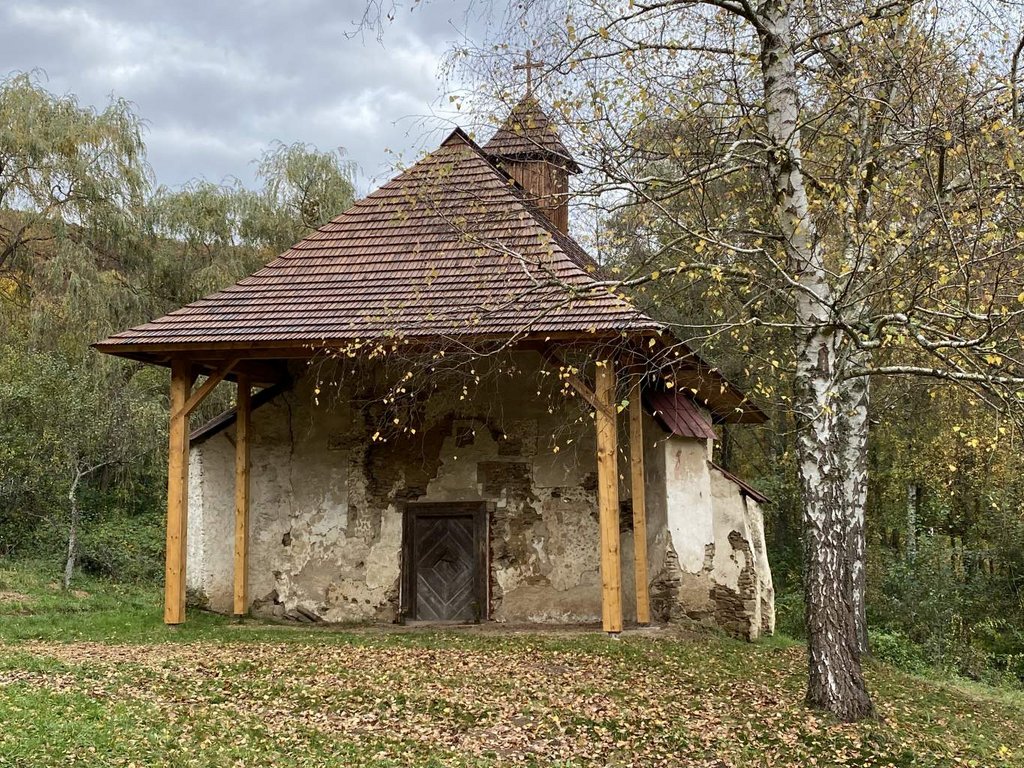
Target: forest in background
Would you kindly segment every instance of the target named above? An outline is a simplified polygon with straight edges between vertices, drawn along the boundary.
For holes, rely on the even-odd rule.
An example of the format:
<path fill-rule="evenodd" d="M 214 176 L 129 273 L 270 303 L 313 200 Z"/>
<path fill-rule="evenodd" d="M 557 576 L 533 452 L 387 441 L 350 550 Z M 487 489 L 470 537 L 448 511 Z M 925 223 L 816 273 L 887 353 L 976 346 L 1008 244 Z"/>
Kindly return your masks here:
<path fill-rule="evenodd" d="M 153 580 L 162 574 L 167 371 L 102 356 L 88 346 L 109 333 L 151 319 L 246 275 L 352 202 L 349 170 L 339 155 L 300 145 L 271 147 L 259 161 L 258 188 L 198 182 L 174 191 L 156 185 L 146 164 L 141 120 L 126 103 L 116 101 L 100 114 L 48 93 L 29 77 L 17 76 L 0 83 L 0 366 L 0 557 L 40 560 L 61 580 L 73 528 L 78 567 L 119 580 Z M 868 615 L 874 654 L 914 670 L 932 669 L 993 682 L 1024 685 L 1024 493 L 1019 432 L 968 390 L 941 382 L 895 377 L 880 382 L 872 397 L 868 510 Z M 793 386 L 790 366 L 770 363 L 751 371 L 748 350 L 723 338 L 707 340 L 702 351 L 740 385 L 761 393 L 758 401 L 773 417 L 767 426 L 728 428 L 718 448 L 722 462 L 755 482 L 772 500 L 765 517 L 777 590 L 781 632 L 802 634 L 801 513 L 795 426 L 785 395 Z M 669 290 L 638 295 L 657 314 L 685 325 L 707 324 L 718 308 L 681 279 Z M 603 254 L 609 267 L 645 268 L 648 253 L 612 244 Z M 226 405 L 223 397 L 205 404 L 196 421 Z M 631 225 L 611 218 L 611 227 Z"/>

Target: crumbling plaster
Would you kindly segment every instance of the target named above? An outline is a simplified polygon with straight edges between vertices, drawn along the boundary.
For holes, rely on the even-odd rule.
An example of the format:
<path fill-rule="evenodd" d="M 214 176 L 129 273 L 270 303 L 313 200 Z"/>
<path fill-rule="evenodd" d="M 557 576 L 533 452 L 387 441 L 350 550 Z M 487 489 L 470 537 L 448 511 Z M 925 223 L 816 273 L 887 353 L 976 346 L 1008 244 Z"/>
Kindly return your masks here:
<path fill-rule="evenodd" d="M 252 413 L 252 471 L 249 590 L 254 610 L 280 617 L 333 621 L 393 621 L 398 614 L 403 502 L 490 501 L 490 618 L 500 621 L 590 622 L 600 620 L 601 606 L 593 422 L 579 402 L 542 391 L 539 358 L 526 352 L 515 359 L 519 371 L 486 380 L 472 398 L 445 391 L 430 396 L 418 434 L 375 443 L 366 407 L 344 386 L 316 395 L 324 374 L 301 376 L 295 387 Z M 743 534 L 758 568 L 767 569 L 758 509 L 747 510 L 734 484 L 718 488 L 708 464 L 705 442 L 669 437 L 647 416 L 645 435 L 650 580 L 662 582 L 657 612 L 665 619 L 687 616 L 705 622 L 714 615 L 713 587 L 719 583 L 737 591 L 743 569 L 742 561 L 719 542 L 744 519 Z M 193 597 L 216 611 L 231 611 L 233 558 L 234 428 L 230 428 L 195 446 L 191 457 L 188 581 Z M 624 614 L 627 620 L 635 615 L 632 532 L 625 515 L 621 541 Z M 711 506 L 720 501 L 730 508 L 719 523 Z M 762 598 L 756 619 L 760 623 L 766 610 Z M 624 479 L 619 496 L 630 496 Z M 709 564 L 707 545 L 715 547 Z"/>
<path fill-rule="evenodd" d="M 763 519 L 759 505 L 734 482 L 711 463 L 711 444 L 705 441 L 672 436 L 662 442 L 665 472 L 667 522 L 664 537 L 658 541 L 656 576 L 652 588 L 652 605 L 655 615 L 666 621 L 684 618 L 752 640 L 774 632 L 774 594 L 764 538 Z"/>

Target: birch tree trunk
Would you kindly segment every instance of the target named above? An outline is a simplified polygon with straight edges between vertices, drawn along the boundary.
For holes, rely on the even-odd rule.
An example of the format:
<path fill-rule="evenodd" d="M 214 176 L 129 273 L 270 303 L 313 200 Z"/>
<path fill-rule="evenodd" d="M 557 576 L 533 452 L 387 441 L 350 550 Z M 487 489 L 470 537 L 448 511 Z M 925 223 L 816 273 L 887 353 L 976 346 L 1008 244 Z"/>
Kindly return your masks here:
<path fill-rule="evenodd" d="M 868 409 L 870 393 L 868 377 L 859 377 L 845 381 L 846 451 L 846 492 L 845 497 L 849 526 L 848 547 L 852 587 L 852 605 L 858 649 L 861 655 L 869 653 L 869 645 L 866 612 L 866 570 L 865 566 L 866 544 L 865 516 L 868 488 L 868 444 L 869 428 Z"/>
<path fill-rule="evenodd" d="M 812 218 L 803 177 L 799 129 L 799 97 L 789 6 L 786 0 L 769 0 L 758 9 L 762 77 L 765 95 L 771 183 L 775 197 L 775 214 L 784 238 L 788 266 L 793 277 L 797 322 L 801 329 L 796 346 L 795 404 L 800 427 L 799 446 L 800 476 L 804 510 L 805 577 L 809 670 L 807 704 L 825 709 L 845 721 L 859 720 L 873 713 L 861 670 L 850 553 L 850 531 L 847 468 L 853 430 L 845 412 L 851 385 L 843 380 L 841 337 L 834 329 L 832 288 Z M 866 386 L 863 403 L 866 410 Z"/>
<path fill-rule="evenodd" d="M 63 588 L 66 592 L 70 587 L 78 554 L 78 531 L 80 519 L 80 510 L 77 500 L 77 489 L 85 473 L 80 469 L 76 469 L 76 475 L 68 492 L 68 498 L 70 506 L 67 553 L 63 578 Z"/>

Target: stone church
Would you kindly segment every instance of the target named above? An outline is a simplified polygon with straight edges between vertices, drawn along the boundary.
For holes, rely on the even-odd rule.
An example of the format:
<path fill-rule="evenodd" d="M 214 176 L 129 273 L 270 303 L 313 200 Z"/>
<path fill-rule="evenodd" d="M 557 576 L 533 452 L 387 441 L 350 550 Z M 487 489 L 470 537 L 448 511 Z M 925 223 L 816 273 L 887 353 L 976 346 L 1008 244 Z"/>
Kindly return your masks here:
<path fill-rule="evenodd" d="M 186 598 L 213 611 L 325 622 L 598 622 L 613 635 L 627 623 L 692 621 L 752 639 L 774 630 L 773 588 L 763 534 L 762 495 L 711 460 L 717 424 L 764 422 L 763 412 L 660 322 L 635 308 L 569 233 L 569 177 L 580 170 L 536 100 L 528 94 L 483 147 L 457 129 L 428 155 L 246 279 L 151 322 L 96 343 L 100 351 L 171 368 L 165 622 L 184 622 Z M 194 430 L 189 414 L 225 379 L 237 383 L 236 407 Z"/>

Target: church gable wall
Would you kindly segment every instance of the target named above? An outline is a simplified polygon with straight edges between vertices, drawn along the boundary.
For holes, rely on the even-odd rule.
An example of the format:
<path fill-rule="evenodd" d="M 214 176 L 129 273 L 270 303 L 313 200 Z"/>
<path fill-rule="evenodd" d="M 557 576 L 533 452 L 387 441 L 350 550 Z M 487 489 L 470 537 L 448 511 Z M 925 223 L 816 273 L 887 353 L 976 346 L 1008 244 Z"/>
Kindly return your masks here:
<path fill-rule="evenodd" d="M 563 403 L 538 396 L 539 363 L 524 354 L 520 374 L 486 386 L 472 398 L 460 399 L 458 393 L 432 394 L 417 435 L 373 441 L 374 428 L 345 391 L 315 393 L 317 377 L 303 377 L 294 389 L 252 413 L 252 486 L 249 583 L 254 610 L 279 617 L 333 621 L 394 621 L 398 612 L 403 504 L 409 502 L 483 501 L 490 503 L 490 614 L 493 619 L 512 621 L 599 621 L 600 587 L 593 423 L 575 398 Z M 233 524 L 233 428 L 198 444 L 193 452 L 189 545 L 189 583 L 195 599 L 218 611 L 231 611 Z M 623 541 L 623 596 L 633 594 L 630 533 Z"/>
<path fill-rule="evenodd" d="M 601 615 L 594 423 L 577 399 L 561 401 L 538 395 L 539 365 L 534 356 L 523 355 L 518 373 L 500 378 L 464 399 L 460 391 L 431 394 L 415 435 L 373 440 L 379 419 L 367 415 L 368 398 L 342 388 L 325 387 L 322 376 L 304 375 L 292 390 L 253 412 L 249 591 L 255 613 L 299 621 L 393 621 L 398 617 L 404 504 L 418 502 L 487 502 L 489 530 L 489 617 L 498 621 L 597 622 Z M 773 626 L 772 597 L 760 511 L 730 480 L 709 466 L 706 441 L 666 436 L 650 418 L 645 419 L 649 569 L 654 620 L 693 620 L 751 638 Z M 192 453 L 188 579 L 194 601 L 221 612 L 232 611 L 234 430 L 229 428 L 195 447 Z M 625 500 L 621 530 L 623 612 L 627 622 L 636 615 L 627 454 L 622 456 L 620 497 Z"/>

